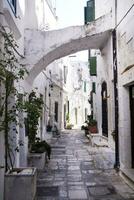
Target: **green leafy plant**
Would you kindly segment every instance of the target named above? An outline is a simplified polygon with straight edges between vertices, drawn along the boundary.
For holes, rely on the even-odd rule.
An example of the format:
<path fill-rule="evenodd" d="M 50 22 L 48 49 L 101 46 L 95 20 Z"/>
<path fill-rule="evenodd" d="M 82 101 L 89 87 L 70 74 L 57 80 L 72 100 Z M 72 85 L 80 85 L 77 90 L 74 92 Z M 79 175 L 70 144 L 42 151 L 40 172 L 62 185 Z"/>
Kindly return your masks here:
<path fill-rule="evenodd" d="M 72 129 L 73 125 L 73 124 L 68 123 L 66 126 L 66 129 Z"/>
<path fill-rule="evenodd" d="M 18 146 L 13 149 L 11 145 L 13 138 L 11 138 L 11 133 L 12 133 L 18 134 L 17 127 L 20 125 L 18 121 L 18 113 L 21 111 L 22 107 L 22 100 L 20 100 L 20 95 L 18 90 L 16 89 L 19 85 L 19 81 L 24 78 L 24 76 L 28 73 L 24 65 L 20 64 L 19 59 L 18 61 L 17 54 L 21 56 L 18 52 L 17 50 L 18 46 L 14 38 L 12 33 L 4 27 L 2 25 L 0 28 L 0 39 L 1 44 L 0 55 L 0 85 L 1 89 L 0 102 L 0 131 L 4 132 L 5 138 L 5 159 L 6 171 L 12 169 L 13 169 L 15 161 L 15 154 L 14 156 L 15 151 L 19 151 L 19 147 Z"/>
<path fill-rule="evenodd" d="M 27 114 L 28 133 L 29 144 L 29 148 L 30 152 L 32 148 L 32 145 L 34 145 L 36 141 L 36 137 L 38 129 L 39 123 L 39 118 L 40 118 L 42 113 L 43 99 L 39 96 L 38 96 L 36 92 L 32 90 L 33 91 L 29 94 L 29 98 L 28 101 L 25 101 L 24 106 L 25 111 Z"/>
<path fill-rule="evenodd" d="M 96 126 L 97 125 L 97 121 L 94 119 L 93 119 L 92 115 L 88 115 L 87 118 L 87 122 L 88 126 Z"/>
<path fill-rule="evenodd" d="M 66 122 L 69 123 L 70 122 L 69 113 L 67 113 L 66 116 Z"/>
<path fill-rule="evenodd" d="M 40 140 L 39 138 L 36 138 L 36 142 L 32 145 L 31 152 L 37 153 L 41 153 L 46 152 L 49 159 L 50 159 L 51 151 L 51 147 L 45 140 L 41 141 Z"/>
<path fill-rule="evenodd" d="M 27 118 L 28 132 L 29 150 L 32 153 L 40 153 L 47 152 L 47 155 L 50 160 L 51 149 L 51 147 L 45 140 L 41 141 L 40 142 L 40 138 L 37 138 L 37 133 L 39 125 L 39 118 L 41 117 L 42 111 L 43 101 L 42 97 L 38 95 L 35 91 L 31 90 L 33 91 L 29 94 L 29 98 L 28 101 L 25 102 L 24 105 L 25 112 L 27 113 Z"/>
<path fill-rule="evenodd" d="M 97 121 L 95 119 L 94 120 L 92 115 L 88 115 L 87 117 L 87 121 L 88 127 L 89 132 L 93 133 L 97 133 L 98 131 L 97 125 Z"/>

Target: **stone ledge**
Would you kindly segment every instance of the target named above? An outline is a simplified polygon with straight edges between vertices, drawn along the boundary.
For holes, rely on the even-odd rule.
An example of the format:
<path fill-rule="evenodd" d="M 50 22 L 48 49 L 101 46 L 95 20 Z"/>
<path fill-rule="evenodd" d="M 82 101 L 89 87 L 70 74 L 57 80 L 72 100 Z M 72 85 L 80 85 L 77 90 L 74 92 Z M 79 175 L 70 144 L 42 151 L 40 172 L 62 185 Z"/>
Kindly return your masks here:
<path fill-rule="evenodd" d="M 134 189 L 134 169 L 130 168 L 131 169 L 122 169 L 121 168 L 120 175 L 129 186 L 133 189 Z"/>
<path fill-rule="evenodd" d="M 43 153 L 30 153 L 28 156 L 28 166 L 32 167 L 36 167 L 38 169 L 43 169 L 47 161 L 47 153 L 45 152 Z"/>
<path fill-rule="evenodd" d="M 107 138 L 106 138 L 103 136 L 97 133 L 91 134 L 91 133 L 86 136 L 91 140 L 91 142 L 92 146 L 103 147 L 108 147 L 108 142 Z"/>

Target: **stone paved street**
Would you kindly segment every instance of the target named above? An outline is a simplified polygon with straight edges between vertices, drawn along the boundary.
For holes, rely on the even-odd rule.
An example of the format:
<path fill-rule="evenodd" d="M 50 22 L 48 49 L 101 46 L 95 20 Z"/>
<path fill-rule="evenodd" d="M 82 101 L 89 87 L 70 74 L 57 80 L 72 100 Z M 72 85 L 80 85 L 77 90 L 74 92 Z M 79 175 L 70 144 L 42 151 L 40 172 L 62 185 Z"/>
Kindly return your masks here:
<path fill-rule="evenodd" d="M 84 137 L 84 132 L 80 131 L 73 130 L 71 131 L 67 131 L 62 133 L 60 137 L 53 137 L 51 141 L 52 151 L 51 159 L 47 165 L 44 170 L 38 172 L 37 195 L 37 200 L 93 200 L 134 200 L 134 191 L 129 187 L 124 182 L 118 174 L 113 170 L 114 158 L 114 154 L 109 148 L 103 147 L 92 147 L 88 139 Z"/>

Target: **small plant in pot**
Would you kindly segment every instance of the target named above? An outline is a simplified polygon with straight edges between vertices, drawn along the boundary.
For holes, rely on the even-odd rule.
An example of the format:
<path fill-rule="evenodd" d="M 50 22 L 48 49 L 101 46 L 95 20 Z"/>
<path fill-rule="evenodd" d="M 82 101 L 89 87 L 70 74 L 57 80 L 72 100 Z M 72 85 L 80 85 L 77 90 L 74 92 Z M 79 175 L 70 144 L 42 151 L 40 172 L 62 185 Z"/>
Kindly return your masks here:
<path fill-rule="evenodd" d="M 88 126 L 88 122 L 87 119 L 81 127 L 81 130 L 85 130 L 85 135 L 86 137 L 89 133 L 88 130 L 89 130 Z"/>
<path fill-rule="evenodd" d="M 70 117 L 68 112 L 66 115 L 66 129 L 72 130 L 71 129 L 73 128 L 73 124 L 70 123 Z"/>
<path fill-rule="evenodd" d="M 50 160 L 51 152 L 51 147 L 45 140 L 41 141 L 40 138 L 36 138 L 36 142 L 32 145 L 31 152 L 34 153 L 42 153 L 46 152 L 49 160 Z"/>
<path fill-rule="evenodd" d="M 88 129 L 90 133 L 97 133 L 98 132 L 97 125 L 97 121 L 94 119 L 93 119 L 92 115 L 88 115 Z"/>

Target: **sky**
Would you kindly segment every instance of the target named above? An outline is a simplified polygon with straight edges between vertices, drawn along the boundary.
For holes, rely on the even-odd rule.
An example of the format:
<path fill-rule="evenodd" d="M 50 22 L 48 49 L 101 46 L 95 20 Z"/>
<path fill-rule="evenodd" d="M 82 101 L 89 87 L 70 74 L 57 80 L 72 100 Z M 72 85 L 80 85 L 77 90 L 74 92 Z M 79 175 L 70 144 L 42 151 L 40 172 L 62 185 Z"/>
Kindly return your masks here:
<path fill-rule="evenodd" d="M 56 0 L 56 11 L 58 19 L 58 26 L 59 28 L 63 28 L 69 26 L 80 25 L 84 25 L 84 6 L 86 6 L 86 4 L 87 0 Z M 80 52 L 75 56 L 77 56 L 76 59 L 79 58 L 79 60 L 86 61 L 87 61 L 88 57 L 87 55 L 87 51 L 83 51 L 85 52 Z"/>
<path fill-rule="evenodd" d="M 84 6 L 86 6 L 86 0 L 56 0 L 56 11 L 58 18 L 58 23 L 60 27 L 63 27 L 75 25 L 80 25 L 84 24 Z"/>

